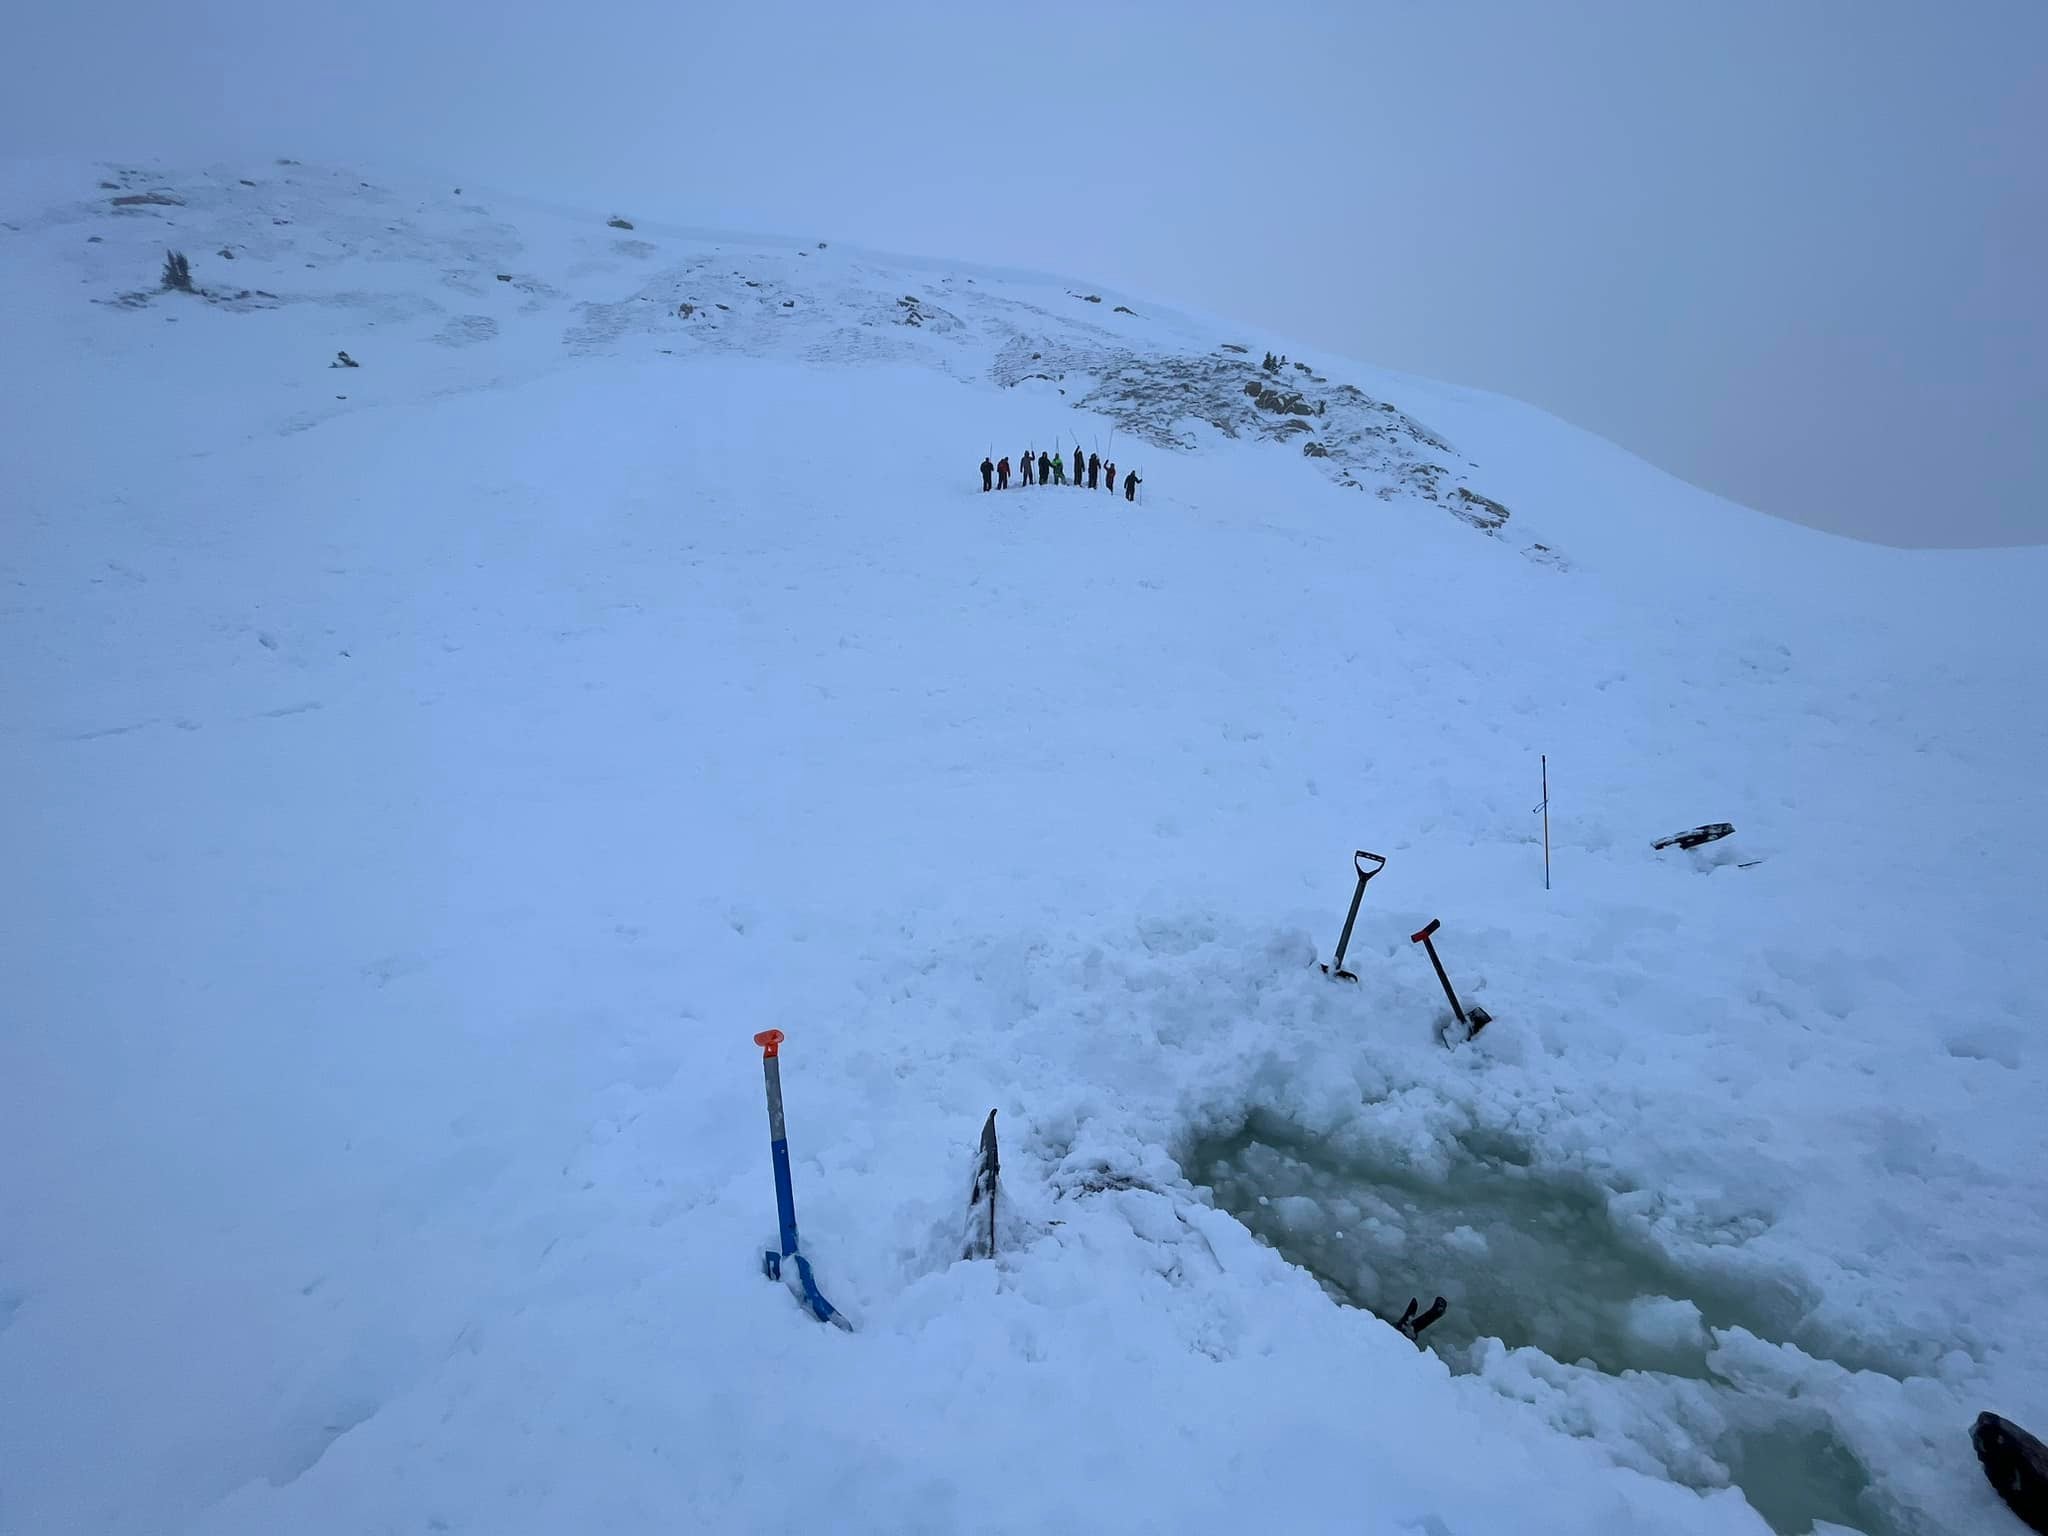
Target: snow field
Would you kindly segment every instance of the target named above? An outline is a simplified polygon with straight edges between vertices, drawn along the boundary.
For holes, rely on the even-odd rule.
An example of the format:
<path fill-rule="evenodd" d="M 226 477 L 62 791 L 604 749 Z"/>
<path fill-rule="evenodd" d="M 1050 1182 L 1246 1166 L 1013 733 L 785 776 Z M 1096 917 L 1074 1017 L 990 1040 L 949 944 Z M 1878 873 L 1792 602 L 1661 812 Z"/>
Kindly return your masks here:
<path fill-rule="evenodd" d="M 1952 559 L 1857 549 L 1714 503 L 1523 407 L 1358 373 L 1469 456 L 1562 571 L 1415 502 L 1344 490 L 1275 448 L 1195 427 L 1196 451 L 1135 450 L 1146 504 L 1061 488 L 980 495 L 979 455 L 1110 432 L 1049 381 L 991 385 L 976 326 L 1062 326 L 1060 290 L 993 273 L 946 295 L 970 333 L 850 342 L 858 294 L 932 282 L 838 251 L 776 257 L 795 315 L 761 314 L 714 347 L 618 314 L 696 245 L 641 222 L 642 255 L 558 221 L 422 211 L 388 241 L 340 190 L 305 186 L 236 276 L 280 293 L 317 238 L 322 292 L 267 313 L 90 307 L 67 286 L 85 228 L 143 269 L 161 231 L 54 217 L 8 234 L 6 291 L 67 294 L 20 317 L 41 371 L 9 376 L 4 592 L 5 710 L 8 1022 L 0 1042 L 0 1530 L 556 1531 L 568 1527 L 1244 1529 L 1762 1531 L 1767 1516 L 1912 1532 L 1995 1519 L 1963 1434 L 1977 1407 L 2048 1418 L 2041 1289 L 2038 824 L 2023 817 L 2045 718 L 2023 616 L 2038 552 Z M 800 1226 L 827 1293 L 863 1322 L 851 1338 L 812 1325 L 757 1268 L 774 1226 L 755 1030 L 780 1026 Z M 1006 1228 L 996 1264 L 956 1262 L 967 1157 L 990 1106 L 1003 1132 Z M 1326 1293 L 1287 1253 L 1369 1302 L 1460 1287 L 1439 1360 Z M 1435 1044 L 1442 994 L 1409 934 L 1434 915 L 1452 979 L 1499 1022 L 1460 1051 Z M 1350 849 L 1381 851 L 1341 989 L 1318 975 L 1350 895 Z M 1197 1191 L 1212 1144 L 1261 1144 L 1242 1176 L 1250 1230 Z M 1551 754 L 1555 890 L 1541 889 L 1536 753 Z M 1725 817 L 1739 834 L 1693 855 L 1650 853 L 1653 837 Z M 1561 1292 L 1547 1315 L 1511 1266 L 1547 1263 Z M 1199 322 L 1158 319 L 1160 347 L 1201 346 Z"/>

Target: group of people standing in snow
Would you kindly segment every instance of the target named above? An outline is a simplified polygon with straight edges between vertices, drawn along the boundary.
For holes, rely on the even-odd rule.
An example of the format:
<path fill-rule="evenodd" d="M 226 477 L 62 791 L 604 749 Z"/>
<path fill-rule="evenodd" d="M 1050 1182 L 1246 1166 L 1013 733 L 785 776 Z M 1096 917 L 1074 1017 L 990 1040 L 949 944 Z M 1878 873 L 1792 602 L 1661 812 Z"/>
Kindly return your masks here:
<path fill-rule="evenodd" d="M 1072 451 L 1071 483 L 1066 461 L 1058 454 L 1028 452 L 1021 457 L 1021 485 L 1028 486 L 1036 484 L 1071 484 L 1078 488 L 1105 488 L 1114 494 L 1117 478 L 1116 466 L 1091 452 L 1084 458 L 1077 444 Z M 985 456 L 980 466 L 984 492 L 1011 488 L 1011 462 L 1007 456 L 996 462 Z M 1134 470 L 1125 476 L 1124 493 L 1127 501 L 1135 501 L 1137 487 L 1141 482 Z"/>

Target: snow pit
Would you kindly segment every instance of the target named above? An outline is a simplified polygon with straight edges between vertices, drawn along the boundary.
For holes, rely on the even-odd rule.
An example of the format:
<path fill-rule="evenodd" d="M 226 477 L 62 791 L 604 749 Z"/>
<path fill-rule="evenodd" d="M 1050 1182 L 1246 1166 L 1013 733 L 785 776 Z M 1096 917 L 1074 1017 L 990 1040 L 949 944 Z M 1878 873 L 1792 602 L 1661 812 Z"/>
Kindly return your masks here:
<path fill-rule="evenodd" d="M 1736 1485 L 1776 1532 L 1801 1533 L 1829 1523 L 1880 1536 L 1901 1530 L 1870 1477 L 1818 1406 L 1750 1382 L 1738 1387 L 1716 1370 L 1717 1329 L 1766 1341 L 1786 1338 L 1806 1304 L 1792 1285 L 1761 1283 L 1754 1291 L 1673 1260 L 1610 1215 L 1609 1191 L 1584 1178 L 1461 1147 L 1444 1177 L 1339 1152 L 1279 1117 L 1257 1112 L 1236 1133 L 1192 1144 L 1183 1160 L 1188 1178 L 1265 1243 L 1312 1274 L 1333 1299 L 1392 1321 L 1411 1298 L 1447 1297 L 1450 1310 L 1423 1338 L 1455 1373 L 1481 1375 L 1501 1390 L 1613 1445 L 1626 1465 L 1699 1488 Z"/>
<path fill-rule="evenodd" d="M 1235 1135 L 1193 1147 L 1188 1175 L 1260 1237 L 1314 1274 L 1336 1299 L 1392 1319 L 1410 1296 L 1446 1295 L 1452 1310 L 1428 1338 L 1447 1357 L 1488 1336 L 1612 1374 L 1645 1370 L 1696 1378 L 1707 1376 L 1708 1327 L 1741 1327 L 1762 1337 L 1783 1337 L 1798 1311 L 1796 1297 L 1745 1295 L 1722 1282 L 1685 1272 L 1609 1217 L 1606 1191 L 1583 1179 L 1547 1173 L 1497 1158 L 1461 1156 L 1440 1183 L 1418 1169 L 1370 1165 L 1334 1156 L 1287 1124 L 1259 1115 Z"/>

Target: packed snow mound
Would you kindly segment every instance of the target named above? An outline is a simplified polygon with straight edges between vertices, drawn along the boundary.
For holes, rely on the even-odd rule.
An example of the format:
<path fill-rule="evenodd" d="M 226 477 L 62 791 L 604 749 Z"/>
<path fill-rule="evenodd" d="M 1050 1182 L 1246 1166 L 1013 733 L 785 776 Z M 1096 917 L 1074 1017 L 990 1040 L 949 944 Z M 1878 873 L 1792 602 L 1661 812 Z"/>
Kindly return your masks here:
<path fill-rule="evenodd" d="M 1967 1437 L 1979 1409 L 2048 1423 L 2042 923 L 2040 551 L 1929 555 L 1849 544 L 1724 504 L 1526 406 L 1368 369 L 1092 285 L 757 238 L 270 161 L 220 169 L 18 166 L 0 184 L 0 299 L 12 348 L 0 441 L 0 790 L 7 800 L 0 934 L 0 1531 L 740 1529 L 1925 1532 L 1997 1528 Z M 756 1031 L 778 1027 L 803 1248 L 859 1332 L 820 1328 L 759 1271 L 776 1229 Z M 1055 487 L 982 495 L 979 459 L 1079 442 L 1141 473 L 1144 501 Z M 997 1107 L 1005 1189 L 995 1260 L 961 1260 L 967 1161 Z M 1410 935 L 1431 918 L 1460 994 L 1496 1015 L 1477 1040 L 1446 1049 L 1442 992 Z M 1350 947 L 1355 988 L 1323 977 L 1361 847 L 1385 854 Z M 1441 1292 L 1453 1306 L 1420 1351 L 1371 1314 Z M 1650 843 L 1715 819 L 1736 834 L 1691 852 Z M 1545 890 L 1538 756 L 1549 756 L 1552 887 Z M 194 291 L 160 285 L 174 249 Z"/>

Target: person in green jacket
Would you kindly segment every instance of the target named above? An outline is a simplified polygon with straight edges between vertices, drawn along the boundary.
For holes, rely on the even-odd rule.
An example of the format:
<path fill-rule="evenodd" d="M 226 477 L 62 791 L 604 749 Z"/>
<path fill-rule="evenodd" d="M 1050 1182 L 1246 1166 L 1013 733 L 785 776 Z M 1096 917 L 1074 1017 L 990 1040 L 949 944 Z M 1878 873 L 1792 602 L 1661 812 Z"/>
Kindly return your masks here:
<path fill-rule="evenodd" d="M 1054 455 L 1051 460 L 1051 464 L 1055 485 L 1066 485 L 1064 461 L 1060 456 Z"/>

